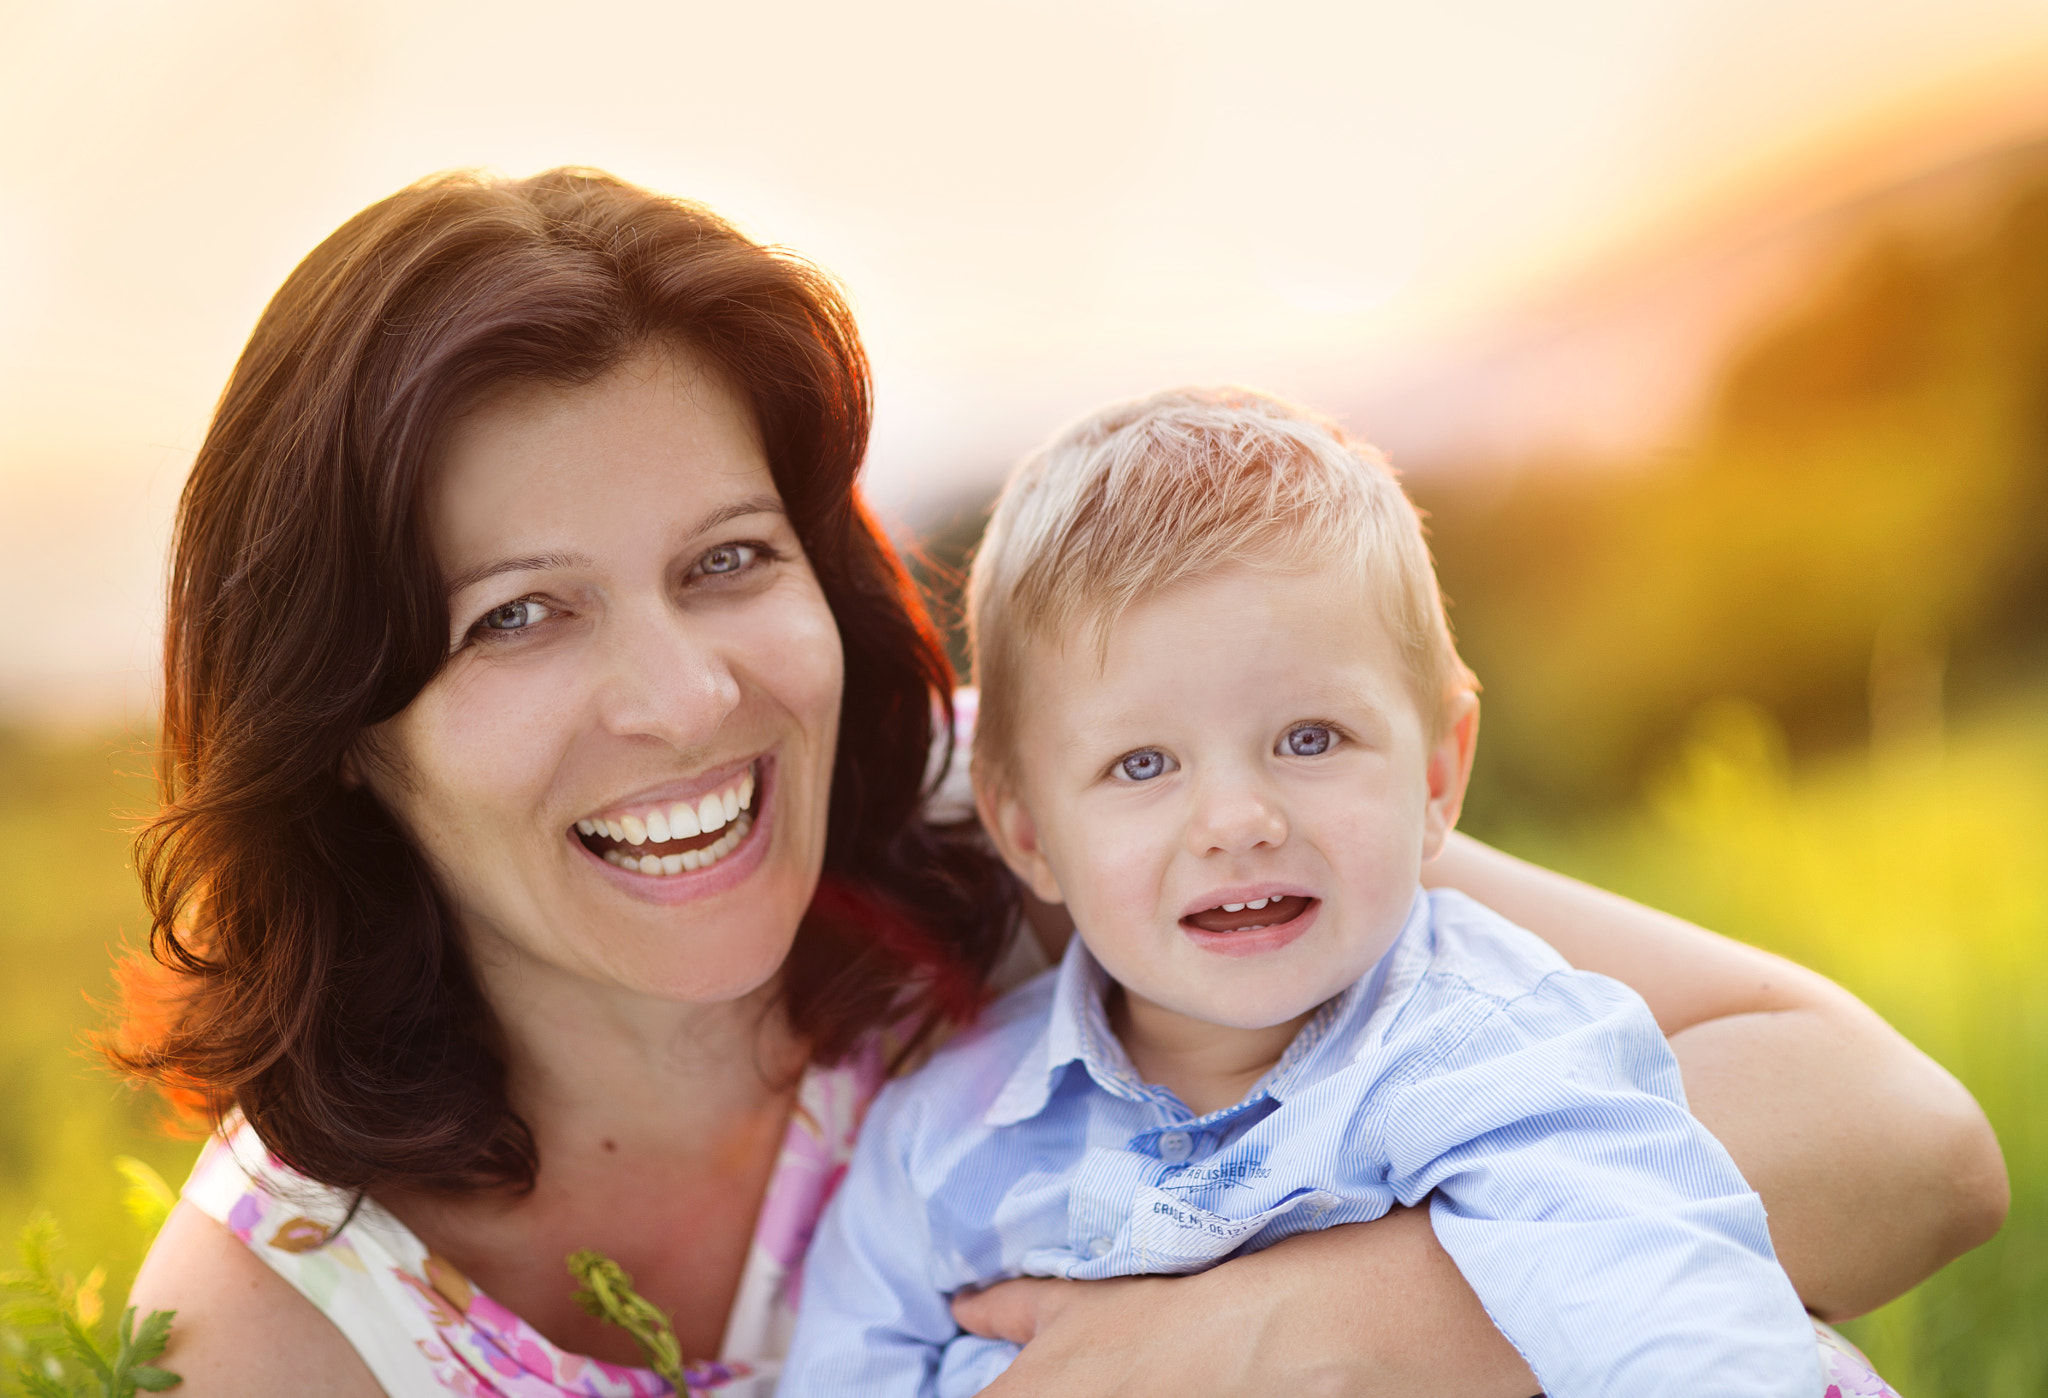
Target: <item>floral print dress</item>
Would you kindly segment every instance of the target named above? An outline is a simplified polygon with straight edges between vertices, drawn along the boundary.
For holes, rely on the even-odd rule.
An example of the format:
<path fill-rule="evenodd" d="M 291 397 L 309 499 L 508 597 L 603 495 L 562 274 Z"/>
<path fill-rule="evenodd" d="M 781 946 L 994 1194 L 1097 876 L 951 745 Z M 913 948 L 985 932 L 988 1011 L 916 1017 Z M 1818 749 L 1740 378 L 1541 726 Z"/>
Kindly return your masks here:
<path fill-rule="evenodd" d="M 651 1398 L 674 1390 L 651 1370 L 615 1365 L 564 1351 L 476 1287 L 371 1199 L 350 1212 L 353 1196 L 306 1179 L 269 1154 L 250 1126 L 241 1121 L 208 1142 L 183 1192 L 185 1199 L 226 1227 L 334 1322 L 393 1398 L 458 1394 L 471 1398 Z M 792 1325 L 803 1257 L 820 1214 L 846 1169 L 862 1116 L 883 1081 L 882 1052 L 879 1044 L 837 1066 L 808 1070 L 769 1184 L 719 1356 L 688 1366 L 688 1398 L 770 1398 Z"/>

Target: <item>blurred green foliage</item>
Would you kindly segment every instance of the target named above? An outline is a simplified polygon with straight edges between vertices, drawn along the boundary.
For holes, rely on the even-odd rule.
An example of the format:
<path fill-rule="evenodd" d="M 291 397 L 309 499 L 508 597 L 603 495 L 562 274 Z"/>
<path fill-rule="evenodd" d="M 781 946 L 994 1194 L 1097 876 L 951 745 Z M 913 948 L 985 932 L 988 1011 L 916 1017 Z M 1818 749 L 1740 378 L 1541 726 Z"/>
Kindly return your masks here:
<path fill-rule="evenodd" d="M 106 737 L 56 737 L 0 728 L 0 968 L 0 1080 L 7 1088 L 0 1120 L 0 1240 L 12 1240 L 43 1206 L 61 1220 L 73 1253 L 107 1267 L 106 1295 L 124 1296 L 144 1237 L 123 1209 L 124 1182 L 115 1157 L 136 1157 L 172 1182 L 182 1181 L 197 1151 L 196 1143 L 171 1139 L 159 1127 L 159 1105 L 115 1081 L 83 1039 L 106 1022 L 105 1004 L 113 998 L 112 957 L 117 946 L 140 946 L 148 928 L 129 860 L 127 824 L 152 803 L 147 761 L 138 742 Z"/>
<path fill-rule="evenodd" d="M 104 1266 L 96 1266 L 82 1279 L 62 1268 L 63 1243 L 57 1223 L 46 1213 L 39 1213 L 21 1232 L 18 1244 L 21 1268 L 0 1274 L 0 1350 L 15 1362 L 14 1385 L 7 1391 L 31 1398 L 134 1398 L 138 1391 L 159 1392 L 180 1385 L 182 1376 L 153 1364 L 165 1351 L 175 1312 L 153 1311 L 139 1321 L 132 1306 L 122 1311 L 117 1321 L 107 1310 L 102 1292 L 106 1278 Z M 155 1207 L 170 1195 L 170 1187 L 144 1163 L 123 1156 L 121 1170 L 152 1204 L 148 1211 L 135 1211 L 145 1239 L 152 1237 L 168 1209 Z"/>
<path fill-rule="evenodd" d="M 1973 1090 L 1999 1134 L 2013 1184 L 2013 1208 L 2002 1234 L 1897 1302 L 1844 1328 L 1906 1398 L 2038 1398 L 2048 1387 L 2048 1131 L 2048 1018 L 2040 1013 L 2048 987 L 2048 705 L 2048 691 L 2015 694 L 1956 732 L 1930 731 L 1793 770 L 1782 729 L 1760 706 L 1728 700 L 1698 713 L 1673 757 L 1653 775 L 1642 808 L 1572 821 L 1516 820 L 1497 833 L 1513 851 L 1789 956 L 1827 974 L 1859 995 Z"/>

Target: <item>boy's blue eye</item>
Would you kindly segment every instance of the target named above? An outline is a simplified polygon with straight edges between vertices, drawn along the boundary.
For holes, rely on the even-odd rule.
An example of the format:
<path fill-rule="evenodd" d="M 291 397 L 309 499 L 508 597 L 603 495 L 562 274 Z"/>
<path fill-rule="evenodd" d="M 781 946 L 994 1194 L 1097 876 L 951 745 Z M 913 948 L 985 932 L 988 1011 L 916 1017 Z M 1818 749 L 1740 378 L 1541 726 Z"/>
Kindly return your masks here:
<path fill-rule="evenodd" d="M 1152 749 L 1145 749 L 1125 756 L 1119 761 L 1118 770 L 1124 778 L 1136 782 L 1148 781 L 1162 775 L 1169 770 L 1170 760 L 1162 752 Z"/>
<path fill-rule="evenodd" d="M 1313 724 L 1307 724 L 1290 729 L 1283 740 L 1284 751 L 1289 755 L 1304 757 L 1316 756 L 1327 752 L 1334 742 L 1334 735 L 1328 726 Z"/>

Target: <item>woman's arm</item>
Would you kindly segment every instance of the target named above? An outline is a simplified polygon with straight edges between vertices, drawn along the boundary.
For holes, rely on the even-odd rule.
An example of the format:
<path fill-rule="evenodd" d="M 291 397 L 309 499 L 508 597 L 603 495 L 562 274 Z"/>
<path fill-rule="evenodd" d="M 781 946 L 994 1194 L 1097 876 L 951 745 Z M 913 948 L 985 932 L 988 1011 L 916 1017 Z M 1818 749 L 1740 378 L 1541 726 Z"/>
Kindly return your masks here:
<path fill-rule="evenodd" d="M 349 1341 L 319 1310 L 219 1223 L 182 1201 L 172 1211 L 143 1264 L 128 1298 L 143 1313 L 156 1309 L 175 1311 L 168 1349 L 159 1364 L 184 1377 L 177 1390 L 183 1398 L 270 1398 L 285 1393 L 311 1398 L 381 1398 L 383 1391 Z"/>
<path fill-rule="evenodd" d="M 1573 965 L 1623 980 L 1647 1000 L 1679 1058 L 1691 1109 L 1723 1143 L 1766 1204 L 1774 1246 L 1808 1309 L 1831 1320 L 1863 1313 L 1903 1292 L 1997 1231 L 2009 1203 L 2005 1169 L 1991 1126 L 1963 1086 L 1847 992 L 1805 968 L 1455 835 L 1442 856 L 1424 869 L 1426 883 L 1457 888 L 1550 941 Z"/>
<path fill-rule="evenodd" d="M 1433 1234 L 1427 1209 L 1398 1209 L 1379 1221 L 1304 1234 L 1197 1275 L 1082 1282 L 1014 1280 L 955 1302 L 955 1318 L 974 1333 L 1028 1344 L 1012 1367 L 985 1391 L 986 1398 L 1261 1398 L 1274 1394 L 1360 1398 L 1530 1398 L 1540 1385 L 1485 1312 Z"/>
<path fill-rule="evenodd" d="M 1643 995 L 1674 1044 L 1694 1112 L 1720 1137 L 1767 1205 L 1774 1242 L 1803 1300 L 1822 1317 L 1852 1316 L 1898 1294 L 1997 1231 L 2008 1201 L 2003 1162 L 1988 1124 L 1964 1088 L 1842 989 L 1793 964 L 1456 836 L 1425 873 L 1427 883 L 1458 888 L 1549 939 L 1573 964 L 1621 979 Z M 990 1394 L 1010 1398 L 1202 1393 L 1207 1398 L 1280 1392 L 1362 1394 L 1377 1398 L 1526 1398 L 1536 1385 L 1436 1242 L 1425 1211 L 1409 1210 L 1374 1223 L 1308 1234 L 1197 1276 L 1086 1283 L 1019 1280 L 955 1303 L 956 1318 L 974 1332 L 1031 1344 Z"/>

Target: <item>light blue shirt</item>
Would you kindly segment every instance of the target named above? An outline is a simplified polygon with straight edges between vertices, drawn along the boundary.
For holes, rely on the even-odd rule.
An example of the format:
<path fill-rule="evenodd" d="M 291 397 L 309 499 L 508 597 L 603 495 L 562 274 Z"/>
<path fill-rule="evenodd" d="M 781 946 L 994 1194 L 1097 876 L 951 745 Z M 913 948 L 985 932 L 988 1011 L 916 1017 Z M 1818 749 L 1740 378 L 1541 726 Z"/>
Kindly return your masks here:
<path fill-rule="evenodd" d="M 1016 1347 L 961 1335 L 947 1307 L 953 1292 L 1024 1274 L 1081 1279 L 1196 1271 L 1303 1231 L 1370 1219 L 1429 1198 L 1436 1235 L 1551 1397 L 1816 1398 L 1823 1386 L 1812 1328 L 1773 1254 L 1761 1205 L 1723 1149 L 1686 1111 L 1677 1064 L 1643 1001 L 1616 981 L 1571 969 L 1546 943 L 1454 892 L 1419 894 L 1399 937 L 1368 976 L 1316 1011 L 1272 1070 L 1237 1105 L 1197 1117 L 1169 1090 L 1140 1081 L 1105 1019 L 1106 976 L 1076 937 L 1061 965 L 995 1004 L 979 1025 L 876 1099 L 846 1179 L 815 1238 L 780 1398 L 974 1394 L 1007 1366 Z"/>

